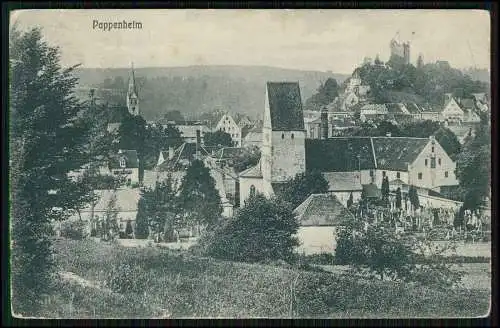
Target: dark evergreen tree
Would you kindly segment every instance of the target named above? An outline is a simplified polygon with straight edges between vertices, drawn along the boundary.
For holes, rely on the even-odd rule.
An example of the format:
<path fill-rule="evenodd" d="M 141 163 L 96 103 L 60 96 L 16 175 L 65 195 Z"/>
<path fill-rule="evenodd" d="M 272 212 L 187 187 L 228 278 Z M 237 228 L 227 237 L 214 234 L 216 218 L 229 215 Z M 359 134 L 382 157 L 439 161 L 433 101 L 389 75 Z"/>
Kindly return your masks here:
<path fill-rule="evenodd" d="M 351 191 L 349 198 L 347 202 L 347 208 L 351 208 L 353 204 L 353 195 Z"/>
<path fill-rule="evenodd" d="M 418 195 L 417 190 L 415 187 L 416 186 L 411 185 L 409 189 L 408 196 L 410 202 L 413 207 L 414 210 L 416 210 L 420 208 L 420 204 Z"/>
<path fill-rule="evenodd" d="M 385 206 L 388 206 L 389 202 L 389 191 L 390 193 L 389 187 L 389 183 L 388 178 L 386 175 L 383 179 L 381 189 L 382 197 L 382 201 Z"/>
<path fill-rule="evenodd" d="M 77 189 L 67 175 L 69 171 L 79 168 L 86 160 L 84 146 L 87 134 L 78 114 L 87 109 L 76 98 L 73 93 L 77 80 L 73 75 L 74 67 L 64 69 L 60 66 L 58 49 L 50 46 L 43 40 L 41 30 L 37 28 L 22 33 L 14 28 L 10 34 L 10 125 L 9 146 L 10 152 L 11 220 L 12 226 L 11 239 L 12 243 L 11 264 L 12 288 L 12 304 L 14 313 L 28 316 L 37 315 L 40 303 L 52 285 L 52 261 L 50 236 L 52 232 L 51 220 L 62 220 L 69 214 L 68 210 L 74 209 L 77 203 L 81 203 L 83 193 L 70 195 Z"/>
<path fill-rule="evenodd" d="M 402 199 L 401 188 L 398 187 L 396 191 L 396 198 L 395 205 L 397 209 L 401 209 L 402 207 Z"/>

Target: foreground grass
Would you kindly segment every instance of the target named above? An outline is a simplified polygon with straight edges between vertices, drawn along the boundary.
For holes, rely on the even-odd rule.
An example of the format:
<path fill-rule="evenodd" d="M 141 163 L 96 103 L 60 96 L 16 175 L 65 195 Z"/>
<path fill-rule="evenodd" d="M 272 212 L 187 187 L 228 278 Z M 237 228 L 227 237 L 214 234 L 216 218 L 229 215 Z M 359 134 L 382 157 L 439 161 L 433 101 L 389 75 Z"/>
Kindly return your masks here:
<path fill-rule="evenodd" d="M 84 287 L 74 283 L 62 281 L 47 305 L 43 315 L 49 317 L 106 318 L 141 318 L 164 317 L 178 318 L 197 317 L 235 318 L 256 317 L 311 317 L 316 318 L 359 317 L 466 317 L 486 315 L 489 309 L 490 292 L 486 290 L 455 289 L 446 291 L 438 291 L 418 286 L 382 281 L 368 281 L 348 276 L 323 272 L 313 272 L 263 265 L 228 262 L 190 256 L 184 253 L 154 248 L 128 249 L 113 245 L 91 241 L 77 241 L 61 240 L 56 243 L 56 258 L 60 271 L 69 271 L 98 284 L 104 284 L 114 275 L 132 283 L 120 292 L 114 292 L 102 287 Z M 131 265 L 123 270 L 123 264 Z"/>

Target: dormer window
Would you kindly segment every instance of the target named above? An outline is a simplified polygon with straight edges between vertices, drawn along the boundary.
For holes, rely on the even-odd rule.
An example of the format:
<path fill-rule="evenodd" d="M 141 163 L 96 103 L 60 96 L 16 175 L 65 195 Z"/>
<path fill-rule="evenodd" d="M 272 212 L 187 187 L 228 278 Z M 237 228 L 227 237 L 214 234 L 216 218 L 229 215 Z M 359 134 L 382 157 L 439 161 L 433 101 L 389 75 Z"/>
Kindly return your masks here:
<path fill-rule="evenodd" d="M 120 162 L 119 163 L 121 168 L 125 168 L 126 166 L 126 162 L 125 158 L 120 158 Z"/>
<path fill-rule="evenodd" d="M 281 138 L 284 139 L 284 134 L 283 132 Z"/>

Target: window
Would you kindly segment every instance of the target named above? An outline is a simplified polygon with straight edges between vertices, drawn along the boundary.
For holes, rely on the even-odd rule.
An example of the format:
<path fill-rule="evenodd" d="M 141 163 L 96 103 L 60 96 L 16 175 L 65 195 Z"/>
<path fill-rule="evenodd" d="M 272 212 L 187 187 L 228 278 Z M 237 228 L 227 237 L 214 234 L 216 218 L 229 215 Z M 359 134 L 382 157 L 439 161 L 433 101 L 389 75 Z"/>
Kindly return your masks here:
<path fill-rule="evenodd" d="M 445 178 L 448 178 L 448 171 L 445 171 Z"/>
<path fill-rule="evenodd" d="M 422 175 L 423 177 L 422 173 L 418 173 L 418 179 L 421 180 L 422 180 Z"/>
<path fill-rule="evenodd" d="M 284 134 L 283 132 L 281 138 L 284 139 Z"/>
<path fill-rule="evenodd" d="M 441 158 L 438 159 L 438 164 L 441 165 Z"/>
<path fill-rule="evenodd" d="M 431 162 L 430 164 L 431 168 L 436 168 L 436 160 L 433 156 L 433 158 L 431 158 Z"/>
<path fill-rule="evenodd" d="M 429 165 L 428 164 L 428 159 L 425 159 L 425 166 Z"/>
<path fill-rule="evenodd" d="M 385 177 L 386 175 L 386 171 L 382 171 L 382 177 Z"/>
<path fill-rule="evenodd" d="M 291 139 L 294 139 L 294 134 L 292 132 L 291 137 Z"/>
<path fill-rule="evenodd" d="M 396 176 L 399 180 L 400 176 L 400 172 L 397 172 L 396 175 Z"/>
<path fill-rule="evenodd" d="M 250 190 L 250 197 L 252 197 L 256 194 L 255 193 L 256 190 L 254 185 L 251 185 Z"/>
<path fill-rule="evenodd" d="M 432 146 L 431 151 L 433 154 L 434 152 L 434 146 Z"/>
<path fill-rule="evenodd" d="M 125 158 L 121 158 L 120 161 L 120 167 L 125 168 L 126 166 L 126 162 Z"/>
<path fill-rule="evenodd" d="M 224 126 L 223 130 L 225 133 L 226 130 Z"/>

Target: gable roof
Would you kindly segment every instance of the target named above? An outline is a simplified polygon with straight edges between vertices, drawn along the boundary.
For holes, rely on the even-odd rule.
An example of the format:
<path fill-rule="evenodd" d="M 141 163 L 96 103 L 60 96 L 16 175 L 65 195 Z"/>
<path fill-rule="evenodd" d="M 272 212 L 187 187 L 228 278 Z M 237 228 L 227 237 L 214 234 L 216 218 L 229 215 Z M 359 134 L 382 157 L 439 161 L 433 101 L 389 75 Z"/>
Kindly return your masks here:
<path fill-rule="evenodd" d="M 120 161 L 121 159 L 125 159 L 126 164 L 125 168 L 138 168 L 139 166 L 139 162 L 137 152 L 136 150 L 119 150 L 118 154 L 115 154 L 117 155 L 111 157 L 109 164 L 109 168 L 111 169 L 115 169 L 122 168 L 120 165 Z"/>
<path fill-rule="evenodd" d="M 323 176 L 328 183 L 329 186 L 328 189 L 329 192 L 337 192 L 362 191 L 362 185 L 360 181 L 360 173 L 356 171 L 354 172 L 326 172 L 322 173 Z"/>
<path fill-rule="evenodd" d="M 336 137 L 327 139 L 305 139 L 306 168 L 309 170 L 318 170 L 322 172 L 345 172 L 370 169 L 376 168 L 370 137 Z"/>
<path fill-rule="evenodd" d="M 476 105 L 474 100 L 472 99 L 463 99 L 460 104 L 462 108 L 464 108 L 468 110 L 472 110 L 475 111 L 476 109 Z"/>
<path fill-rule="evenodd" d="M 351 172 L 360 170 L 377 169 L 396 171 L 408 171 L 407 164 L 413 163 L 430 140 L 426 138 L 392 137 L 334 137 L 327 139 L 305 139 L 306 166 L 308 170 L 318 170 L 322 172 Z"/>
<path fill-rule="evenodd" d="M 300 131 L 304 130 L 304 122 L 302 110 L 302 102 L 300 93 L 299 82 L 268 82 L 267 84 L 268 98 L 271 120 L 272 131 Z"/>
<path fill-rule="evenodd" d="M 354 218 L 353 214 L 348 211 L 346 207 L 342 205 L 338 199 L 334 195 L 328 194 L 311 194 L 308 198 L 293 211 L 301 226 L 334 226 L 345 225 L 346 223 Z"/>
<path fill-rule="evenodd" d="M 257 165 L 256 165 L 245 170 L 238 175 L 239 177 L 250 178 L 262 178 L 261 164 L 260 159 Z"/>
<path fill-rule="evenodd" d="M 250 126 L 243 126 L 241 129 L 241 138 L 245 138 L 252 130 L 253 128 Z"/>
<path fill-rule="evenodd" d="M 377 168 L 396 171 L 407 171 L 407 163 L 409 164 L 413 163 L 428 143 L 430 139 L 423 138 L 391 137 L 372 137 L 373 147 L 375 155 Z"/>
<path fill-rule="evenodd" d="M 216 152 L 215 157 L 220 160 L 233 158 L 242 154 L 246 152 L 247 151 L 243 148 L 233 147 L 225 147 Z"/>

